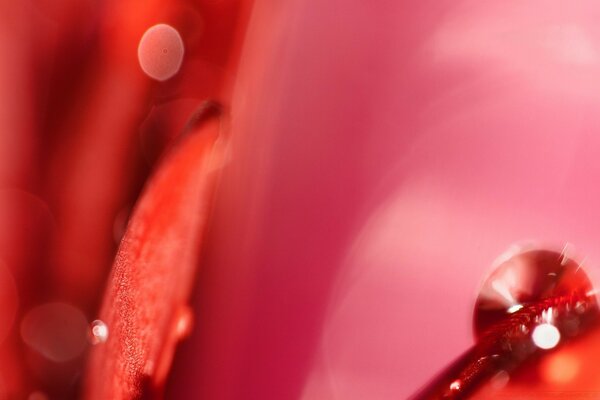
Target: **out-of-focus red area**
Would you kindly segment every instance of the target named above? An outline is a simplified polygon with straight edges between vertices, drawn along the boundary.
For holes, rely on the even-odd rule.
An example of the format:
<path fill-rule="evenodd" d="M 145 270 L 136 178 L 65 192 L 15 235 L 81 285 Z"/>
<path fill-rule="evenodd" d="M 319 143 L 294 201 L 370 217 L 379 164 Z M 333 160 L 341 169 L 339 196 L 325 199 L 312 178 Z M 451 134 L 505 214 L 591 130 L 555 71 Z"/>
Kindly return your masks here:
<path fill-rule="evenodd" d="M 249 399 L 395 399 L 409 396 L 435 372 L 472 345 L 471 314 L 477 288 L 492 260 L 513 242 L 531 239 L 546 243 L 576 242 L 592 267 L 600 262 L 600 217 L 598 107 L 600 53 L 599 8 L 592 0 L 566 5 L 558 0 L 521 2 L 314 0 L 263 1 L 237 0 L 0 0 L 0 398 L 81 397 L 83 381 L 89 397 L 137 397 L 143 392 L 160 395 L 173 350 L 171 323 L 189 312 L 185 306 L 196 267 L 202 266 L 191 306 L 196 328 L 174 357 L 172 373 L 165 386 L 166 398 Z M 197 204 L 177 197 L 177 185 L 189 178 L 190 190 L 206 184 L 203 166 L 207 138 L 216 133 L 213 125 L 172 147 L 206 98 L 222 103 L 227 119 L 227 152 L 213 210 L 207 212 L 208 197 L 197 198 L 199 214 L 211 216 L 198 264 L 178 247 L 190 249 L 203 225 L 165 211 L 181 200 L 186 211 Z M 143 73 L 137 58 L 139 41 L 150 26 L 167 23 L 181 35 L 185 50 L 180 71 L 165 82 L 155 82 Z M 540 359 L 542 376 L 562 379 L 579 364 L 566 347 Z M 81 346 L 83 331 L 68 328 L 103 317 L 109 333 L 106 343 L 99 343 L 85 373 L 88 346 Z M 123 235 L 140 235 L 143 243 L 123 242 L 111 279 L 107 277 Z M 594 333 L 571 345 L 581 354 Z M 174 331 L 189 331 L 188 321 Z M 589 268 L 592 283 L 599 272 Z"/>
<path fill-rule="evenodd" d="M 221 133 L 221 119 L 215 109 L 208 109 L 190 133 L 171 151 L 156 175 L 152 178 L 137 205 L 120 246 L 99 317 L 109 328 L 108 340 L 93 350 L 86 380 L 86 399 L 109 399 L 161 398 L 155 394 L 162 390 L 176 346 L 187 329 L 181 326 L 191 324 L 187 310 L 203 237 L 210 214 L 214 180 L 224 161 L 225 138 Z"/>
<path fill-rule="evenodd" d="M 2 315 L 0 321 L 0 398 L 23 398 L 40 392 L 52 398 L 74 398 L 80 390 L 85 351 L 56 363 L 45 355 L 43 345 L 56 346 L 64 351 L 58 357 L 70 354 L 67 348 L 44 339 L 56 334 L 57 325 L 31 315 L 27 329 L 41 331 L 28 346 L 23 343 L 22 320 L 36 307 L 51 302 L 57 305 L 63 325 L 70 326 L 81 312 L 89 322 L 95 319 L 117 246 L 125 230 L 125 225 L 142 187 L 164 151 L 181 133 L 200 105 L 209 98 L 220 103 L 227 109 L 249 6 L 247 1 L 176 1 L 0 0 L 0 95 L 0 282 Z M 157 23 L 167 23 L 177 30 L 184 42 L 185 54 L 181 68 L 176 76 L 165 82 L 155 82 L 143 73 L 138 61 L 137 47 L 144 32 Z M 180 184 L 176 175 L 165 187 Z M 182 265 L 172 265 L 173 270 L 184 269 Z M 188 285 L 194 281 L 188 271 Z M 64 302 L 76 311 L 61 306 Z"/>

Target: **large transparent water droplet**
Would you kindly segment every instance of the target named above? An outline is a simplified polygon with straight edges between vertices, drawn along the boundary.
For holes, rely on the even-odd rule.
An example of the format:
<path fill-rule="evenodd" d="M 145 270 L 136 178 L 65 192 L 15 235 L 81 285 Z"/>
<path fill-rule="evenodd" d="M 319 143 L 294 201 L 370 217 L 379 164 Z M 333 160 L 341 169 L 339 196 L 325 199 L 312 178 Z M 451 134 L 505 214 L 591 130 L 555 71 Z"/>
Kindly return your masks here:
<path fill-rule="evenodd" d="M 530 304 L 537 303 L 546 299 L 557 298 L 561 296 L 571 296 L 576 293 L 583 294 L 592 292 L 592 284 L 580 264 L 568 257 L 568 254 L 549 250 L 524 250 L 507 255 L 485 281 L 475 304 L 474 317 L 474 329 L 477 339 L 492 326 L 500 322 Z M 545 319 L 551 319 L 551 314 L 546 313 Z M 585 307 L 585 302 L 580 302 L 579 307 Z M 545 320 L 539 322 L 553 322 Z M 591 301 L 595 304 L 595 298 Z"/>

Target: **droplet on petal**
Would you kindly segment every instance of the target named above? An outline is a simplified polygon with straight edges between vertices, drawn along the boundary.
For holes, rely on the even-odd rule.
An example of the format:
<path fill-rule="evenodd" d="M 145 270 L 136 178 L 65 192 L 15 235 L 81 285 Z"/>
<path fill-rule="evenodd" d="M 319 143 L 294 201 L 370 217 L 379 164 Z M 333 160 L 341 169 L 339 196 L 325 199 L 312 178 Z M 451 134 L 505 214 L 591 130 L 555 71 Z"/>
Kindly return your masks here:
<path fill-rule="evenodd" d="M 191 333 L 193 324 L 193 314 L 191 308 L 188 306 L 184 306 L 179 311 L 175 326 L 175 335 L 177 340 L 181 340 L 187 337 Z"/>
<path fill-rule="evenodd" d="M 31 309 L 21 321 L 21 337 L 26 344 L 50 360 L 56 362 L 63 362 L 71 360 L 81 355 L 87 344 L 86 334 L 87 330 L 87 322 L 85 317 L 79 309 L 64 303 L 48 303 Z"/>
<path fill-rule="evenodd" d="M 555 251 L 528 249 L 522 252 L 515 252 L 507 257 L 503 257 L 501 262 L 485 281 L 475 304 L 474 319 L 474 329 L 476 337 L 479 337 L 491 326 L 520 311 L 528 305 L 547 299 L 579 293 L 585 294 L 592 289 L 592 284 L 579 264 L 570 257 Z M 550 309 L 545 311 L 545 315 L 551 319 L 554 311 Z M 583 309 L 587 304 L 580 302 L 579 308 Z M 542 333 L 547 328 L 542 328 Z"/>
<path fill-rule="evenodd" d="M 102 320 L 96 320 L 91 323 L 91 340 L 92 344 L 96 345 L 97 344 L 104 343 L 108 340 L 109 332 L 108 327 Z"/>
<path fill-rule="evenodd" d="M 184 51 L 184 45 L 181 37 L 178 31 L 170 25 L 164 24 L 158 24 L 148 29 L 141 38 L 138 48 L 138 60 L 143 71 L 150 77 L 161 82 L 167 80 L 174 76 L 179 70 L 183 61 Z"/>
<path fill-rule="evenodd" d="M 519 250 L 501 258 L 500 263 L 485 281 L 476 302 L 474 311 L 475 345 L 459 358 L 455 362 L 414 397 L 416 399 L 445 398 L 465 398 L 477 390 L 488 390 L 502 391 L 511 386 L 511 382 L 519 382 L 520 368 L 530 368 L 527 362 L 536 360 L 543 350 L 553 349 L 560 345 L 563 352 L 571 339 L 596 325 L 599 316 L 597 300 L 590 281 L 578 263 L 557 251 L 528 249 Z M 555 366 L 551 366 L 551 374 L 555 373 Z M 555 353 L 549 351 L 545 356 Z"/>
<path fill-rule="evenodd" d="M 449 387 L 452 392 L 456 392 L 460 390 L 461 388 L 461 382 L 460 380 L 456 380 L 452 382 Z"/>

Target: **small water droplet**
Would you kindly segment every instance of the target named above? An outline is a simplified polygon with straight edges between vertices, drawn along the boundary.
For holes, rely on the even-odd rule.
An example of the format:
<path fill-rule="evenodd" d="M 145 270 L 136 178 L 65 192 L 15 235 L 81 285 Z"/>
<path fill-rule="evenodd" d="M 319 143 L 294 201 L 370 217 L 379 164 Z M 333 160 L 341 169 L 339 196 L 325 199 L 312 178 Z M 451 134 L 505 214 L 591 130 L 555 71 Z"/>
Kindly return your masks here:
<path fill-rule="evenodd" d="M 460 390 L 462 382 L 461 381 L 457 379 L 451 383 L 449 387 L 451 391 L 456 392 Z"/>
<path fill-rule="evenodd" d="M 181 340 L 188 336 L 191 333 L 193 324 L 193 314 L 191 308 L 186 305 L 179 310 L 175 325 L 175 335 L 177 340 Z"/>
<path fill-rule="evenodd" d="M 93 345 L 104 343 L 108 340 L 109 332 L 108 327 L 102 320 L 96 320 L 91 323 L 91 341 Z"/>

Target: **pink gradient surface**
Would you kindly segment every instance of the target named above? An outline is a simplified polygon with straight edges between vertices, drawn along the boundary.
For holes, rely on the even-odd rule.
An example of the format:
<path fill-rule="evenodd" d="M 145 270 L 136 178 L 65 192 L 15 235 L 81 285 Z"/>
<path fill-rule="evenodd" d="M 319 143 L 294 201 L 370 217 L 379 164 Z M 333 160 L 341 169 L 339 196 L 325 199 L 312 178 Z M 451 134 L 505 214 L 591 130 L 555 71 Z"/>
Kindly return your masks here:
<path fill-rule="evenodd" d="M 190 393 L 208 399 L 399 399 L 411 394 L 472 343 L 471 316 L 477 290 L 495 259 L 515 242 L 532 241 L 559 247 L 572 242 L 594 280 L 600 260 L 600 161 L 600 26 L 600 8 L 591 0 L 565 6 L 560 1 L 494 2 L 467 1 L 369 2 L 358 0 L 292 0 L 282 3 L 257 1 L 250 23 L 232 110 L 233 144 L 217 202 L 217 211 L 210 237 L 210 251 L 198 286 L 196 330 L 179 354 L 170 389 L 174 399 Z"/>

